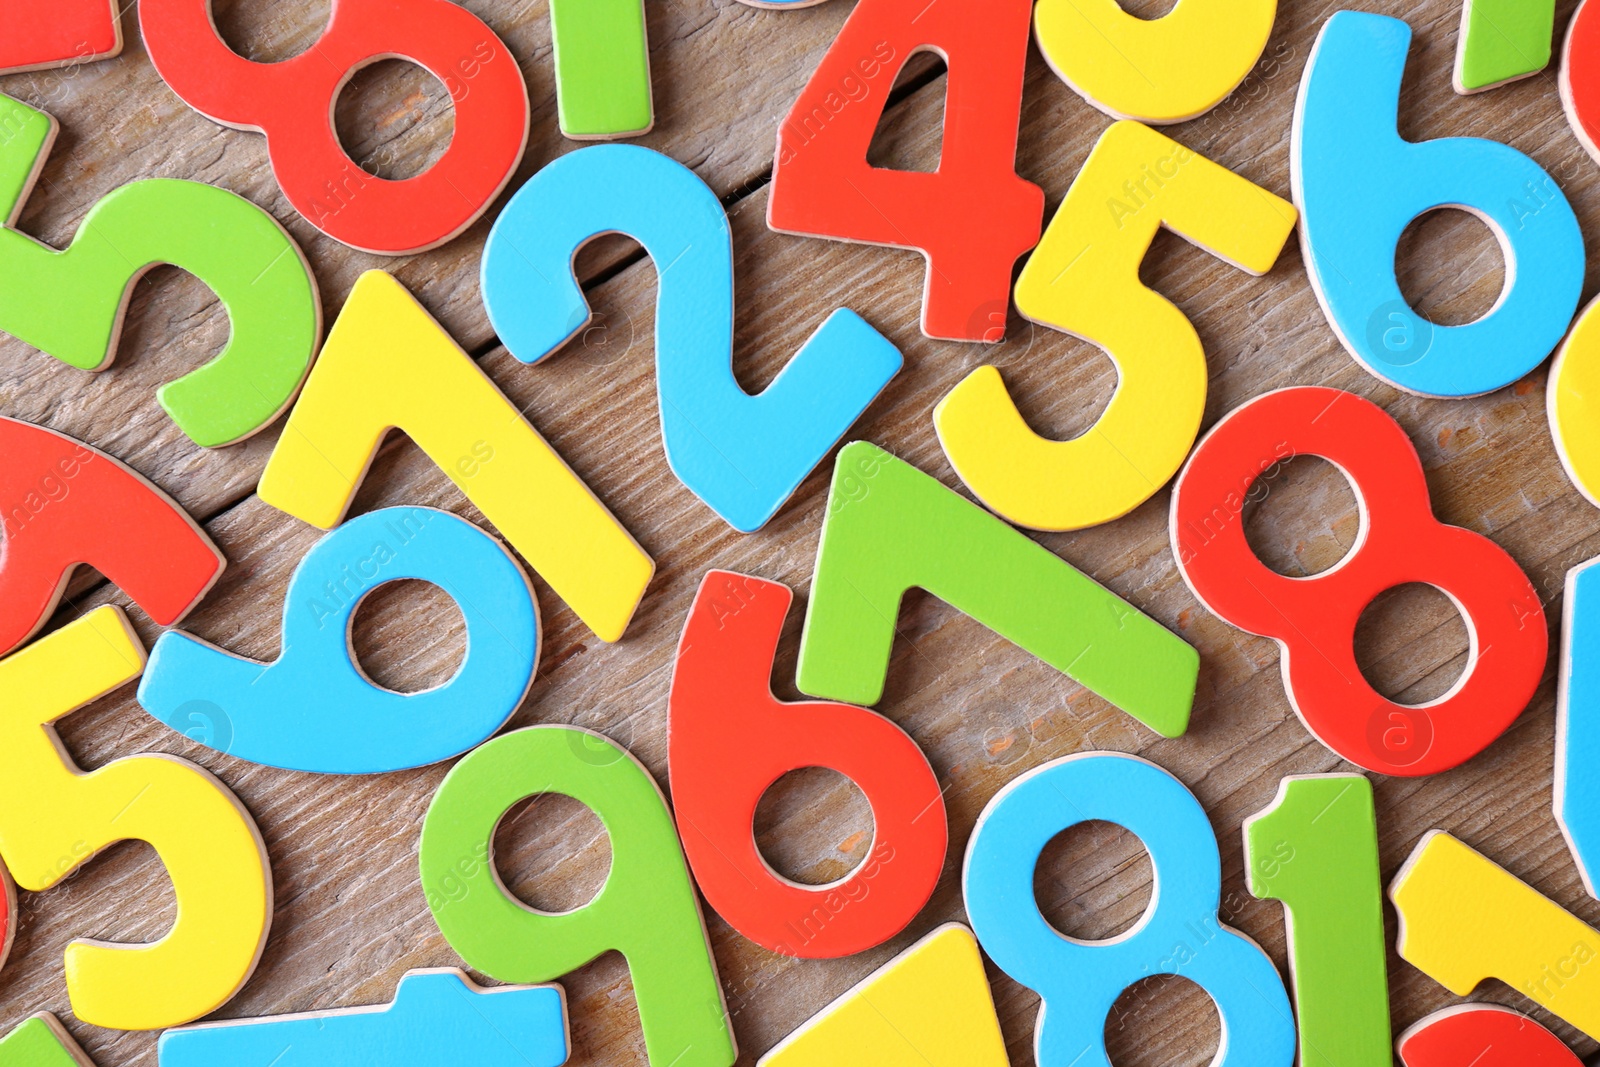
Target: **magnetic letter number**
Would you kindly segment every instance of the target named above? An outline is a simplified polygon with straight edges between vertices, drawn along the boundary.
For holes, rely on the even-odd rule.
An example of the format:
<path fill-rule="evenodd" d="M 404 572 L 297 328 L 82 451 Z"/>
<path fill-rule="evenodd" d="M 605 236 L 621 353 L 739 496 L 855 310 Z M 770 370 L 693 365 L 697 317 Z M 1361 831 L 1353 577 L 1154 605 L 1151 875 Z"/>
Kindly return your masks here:
<path fill-rule="evenodd" d="M 1452 82 L 1457 93 L 1469 94 L 1494 88 L 1544 70 L 1551 60 L 1555 10 L 1554 0 L 1463 0 L 1463 13 Z"/>
<path fill-rule="evenodd" d="M 1285 777 L 1273 804 L 1244 823 L 1245 859 L 1251 893 L 1258 898 L 1279 900 L 1285 908 L 1299 1032 L 1300 1062 L 1307 1067 L 1392 1067 L 1382 888 L 1371 782 L 1359 773 Z"/>
<path fill-rule="evenodd" d="M 1054 554 L 916 468 L 867 442 L 852 442 L 838 455 L 801 642 L 796 683 L 803 692 L 828 699 L 873 705 L 882 697 L 901 599 L 909 588 L 922 588 L 1032 653 L 1163 735 L 1176 738 L 1185 732 L 1195 690 L 1199 658 L 1193 647 Z"/>
<path fill-rule="evenodd" d="M 942 790 L 921 748 L 893 722 L 865 709 L 837 703 L 782 703 L 771 694 L 770 679 L 779 636 L 793 596 L 788 586 L 726 571 L 710 571 L 703 581 L 680 640 L 670 698 L 669 773 L 675 811 L 696 880 L 713 909 L 743 934 L 772 951 L 801 958 L 843 957 L 867 950 L 898 934 L 926 904 L 936 885 L 946 855 L 947 829 Z M 775 874 L 759 854 L 752 825 L 762 793 L 787 772 L 808 767 L 825 767 L 847 776 L 865 795 L 875 820 L 871 855 L 846 878 L 821 888 L 797 884 Z M 828 921 L 815 922 L 818 908 Z"/>
<path fill-rule="evenodd" d="M 1404 1067 L 1582 1067 L 1582 1062 L 1560 1039 L 1529 1017 L 1506 1008 L 1483 1004 L 1465 1004 L 1438 1011 L 1418 1022 L 1401 1036 L 1398 1049 Z"/>
<path fill-rule="evenodd" d="M 1043 999 L 1034 1040 L 1038 1067 L 1110 1067 L 1103 1040 L 1107 1018 L 1119 995 L 1131 984 L 1156 974 L 1179 974 L 1204 988 L 1216 1005 L 1226 1037 L 1218 1067 L 1289 1067 L 1295 1055 L 1295 1027 L 1282 979 L 1260 947 L 1219 920 L 1221 865 L 1216 839 L 1204 810 L 1182 783 L 1154 763 L 1119 754 L 1085 753 L 1050 762 L 1012 781 L 992 799 L 980 817 L 967 851 L 962 881 L 966 907 L 979 941 L 997 966 Z M 1043 848 L 1062 831 L 1091 819 L 1112 822 L 1136 834 L 1149 853 L 1157 887 L 1146 915 L 1130 933 L 1106 942 L 1081 942 L 1060 935 L 1042 916 L 1035 897 L 1034 873 Z"/>
<path fill-rule="evenodd" d="M 1340 10 L 1325 23 L 1308 62 L 1294 116 L 1291 186 L 1300 213 L 1305 263 L 1315 293 L 1342 344 L 1370 373 L 1412 393 L 1443 397 L 1477 396 L 1514 382 L 1543 361 L 1561 339 L 1576 308 L 1585 272 L 1585 250 L 1576 217 L 1554 179 L 1529 157 L 1504 144 L 1477 138 L 1445 138 L 1415 143 L 1401 138 L 1396 128 L 1401 82 L 1412 32 L 1404 21 L 1375 14 Z M 1506 289 L 1483 318 L 1464 326 L 1436 326 L 1416 314 L 1404 300 L 1395 274 L 1395 249 L 1406 226 L 1419 215 L 1440 207 L 1462 207 L 1484 218 L 1499 238 L 1505 262 Z"/>
<path fill-rule="evenodd" d="M 1031 0 L 953 0 L 931 5 L 924 0 L 865 0 L 857 5 L 779 130 L 767 219 L 775 231 L 922 250 L 927 261 L 921 330 L 929 337 L 968 341 L 1002 341 L 1013 265 L 1039 239 L 1043 210 L 1043 191 L 1014 173 Z M 895 171 L 868 165 L 866 153 L 898 72 L 914 52 L 937 49 L 950 65 L 941 159 L 935 173 Z"/>
<path fill-rule="evenodd" d="M 649 772 L 626 751 L 602 736 L 572 727 L 529 727 L 496 738 L 469 753 L 447 775 L 425 816 L 420 845 L 421 882 L 431 911 L 445 938 L 470 966 L 500 981 L 531 984 L 551 981 L 614 949 L 624 954 L 630 970 L 651 1067 L 729 1067 L 738 1056 L 700 908 L 667 803 Z M 611 842 L 612 864 L 603 887 L 591 903 L 559 915 L 535 911 L 507 895 L 498 878 L 491 849 L 495 828 L 508 809 L 527 797 L 548 792 L 568 796 L 591 808 L 602 821 Z"/>
<path fill-rule="evenodd" d="M 1200 428 L 1209 376 L 1200 337 L 1182 311 L 1139 280 L 1141 262 L 1164 224 L 1210 252 L 1258 276 L 1270 269 L 1295 224 L 1293 205 L 1141 124 L 1121 121 L 1103 133 L 1015 285 L 1018 310 L 1032 320 L 1106 348 L 1119 369 L 1118 390 L 1093 429 L 1070 441 L 1050 441 L 1031 431 L 1007 393 L 998 368 L 981 366 L 955 387 L 934 410 L 935 424 L 945 453 L 963 481 L 987 506 L 1012 522 L 1040 530 L 1073 530 L 1118 519 L 1154 494 L 1180 468 Z"/>
<path fill-rule="evenodd" d="M 137 695 L 141 705 L 157 719 L 182 732 L 195 701 L 226 708 L 229 726 L 226 736 L 207 736 L 203 743 L 239 758 L 274 767 L 324 773 L 379 773 L 422 766 L 458 755 L 491 736 L 517 710 L 532 683 L 539 647 L 539 615 L 521 565 L 495 538 L 451 513 L 426 508 L 390 507 L 352 519 L 318 541 L 296 568 L 285 599 L 281 659 L 268 665 L 229 654 L 178 630 L 163 634 L 154 647 Z M 422 692 L 403 694 L 372 684 L 351 657 L 350 627 L 361 598 L 380 585 L 404 578 L 430 582 L 448 593 L 467 622 L 467 649 L 463 664 L 446 684 Z"/>
<path fill-rule="evenodd" d="M 158 403 L 189 438 L 202 447 L 218 447 L 245 438 L 268 426 L 291 403 L 307 373 L 321 333 L 321 312 L 315 281 L 297 245 L 272 216 L 244 198 L 205 183 L 150 178 L 129 183 L 108 194 L 91 209 L 68 248 L 57 252 L 6 224 L 0 228 L 0 329 L 72 366 L 97 371 L 111 367 L 132 285 L 151 267 L 167 262 L 193 274 L 215 293 L 228 311 L 231 335 L 223 350 L 210 362 L 160 387 Z M 0 94 L 0 221 L 19 217 L 58 132 L 53 117 Z"/>
<path fill-rule="evenodd" d="M 10 652 L 36 633 L 52 615 L 76 565 L 90 564 L 120 588 L 162 627 L 176 624 L 204 597 L 225 568 L 225 558 L 199 526 L 170 498 L 128 466 L 65 435 L 0 416 L 0 521 L 3 525 L 0 556 L 0 655 Z"/>
<path fill-rule="evenodd" d="M 1327 388 L 1297 387 L 1264 394 L 1227 414 L 1199 443 L 1175 486 L 1170 533 L 1181 574 L 1207 610 L 1235 626 L 1276 640 L 1289 701 L 1308 729 L 1333 752 L 1370 771 L 1391 775 L 1426 776 L 1460 765 L 1481 751 L 1507 728 L 1531 699 L 1544 669 L 1548 639 L 1542 605 L 1529 581 L 1509 554 L 1481 534 L 1441 523 L 1433 516 L 1423 467 L 1405 431 L 1379 407 L 1353 394 Z M 1245 538 L 1243 504 L 1259 474 L 1295 454 L 1329 459 L 1350 479 L 1361 506 L 1362 533 L 1355 548 L 1336 568 L 1309 578 L 1286 578 L 1263 565 Z M 1468 668 L 1450 693 L 1429 705 L 1407 706 L 1388 700 L 1367 683 L 1355 659 L 1353 637 L 1360 614 L 1381 592 L 1414 581 L 1445 591 L 1463 614 L 1472 638 Z"/>
<path fill-rule="evenodd" d="M 71 65 L 113 57 L 121 53 L 123 46 L 120 17 L 121 6 L 118 0 L 58 0 L 44 5 L 28 0 L 0 0 L 0 21 L 6 28 L 0 39 L 0 73 L 12 73 Z"/>
<path fill-rule="evenodd" d="M 631 136 L 649 131 L 654 122 L 644 0 L 554 0 L 550 5 L 559 125 L 564 135 L 573 139 L 602 139 Z"/>
<path fill-rule="evenodd" d="M 361 275 L 262 475 L 258 493 L 265 502 L 324 530 L 340 524 L 382 439 L 392 427 L 403 429 L 603 641 L 620 639 L 654 571 L 653 561 L 493 383 L 393 277 L 378 270 Z"/>
<path fill-rule="evenodd" d="M 83 1022 L 114 1029 L 149 1030 L 181 1024 L 212 1012 L 233 997 L 253 971 L 266 938 L 272 912 L 272 888 L 265 849 L 252 818 L 219 780 L 187 761 L 167 755 L 124 758 L 85 774 L 66 760 L 51 724 L 139 675 L 145 655 L 120 609 L 103 606 L 0 662 L 0 692 L 7 696 L 0 715 L 0 770 L 10 787 L 0 791 L 0 855 L 22 889 L 48 890 L 105 847 L 120 840 L 142 840 L 154 847 L 173 885 L 178 919 L 167 936 L 151 944 L 123 945 L 90 940 L 72 941 L 65 953 L 66 982 L 73 1010 Z"/>
<path fill-rule="evenodd" d="M 1041 53 L 1060 77 L 1087 102 L 1115 118 L 1136 119 L 1158 124 L 1179 122 L 1199 116 L 1221 103 L 1249 74 L 1265 48 L 1276 16 L 1277 0 L 1182 0 L 1165 16 L 1149 20 L 1128 13 L 1116 0 L 1040 0 L 1034 18 Z"/>
<path fill-rule="evenodd" d="M 747 533 L 763 526 L 901 368 L 900 352 L 854 312 L 841 308 L 831 314 L 765 391 L 753 397 L 742 390 L 732 372 L 734 297 L 732 234 L 717 196 L 692 171 L 658 152 L 632 145 L 606 145 L 571 152 L 542 169 L 513 197 L 491 232 L 481 268 L 484 302 L 502 343 L 522 362 L 534 363 L 562 346 L 586 327 L 592 314 L 571 266 L 578 250 L 599 234 L 622 231 L 644 244 L 658 269 L 656 359 L 662 435 L 670 467 L 680 480 L 734 528 Z"/>
<path fill-rule="evenodd" d="M 1483 980 L 1494 976 L 1592 1037 L 1600 1036 L 1600 978 L 1591 966 L 1600 951 L 1600 934 L 1544 895 L 1450 835 L 1437 829 L 1424 837 L 1391 884 L 1390 895 L 1401 921 L 1397 949 L 1400 956 L 1458 996 L 1467 996 Z"/>
<path fill-rule="evenodd" d="M 526 86 L 518 62 L 494 32 L 468 9 L 450 0 L 338 0 L 325 33 L 304 53 L 278 63 L 258 63 L 239 56 L 218 35 L 211 17 L 211 0 L 154 0 L 140 4 L 140 26 L 152 62 L 169 87 L 193 108 L 222 125 L 265 132 L 273 171 L 288 201 L 319 230 L 348 246 L 384 256 L 422 252 L 451 240 L 477 219 L 506 185 L 522 157 L 528 136 L 530 110 Z M 455 113 L 455 131 L 443 156 L 422 174 L 396 182 L 364 172 L 344 151 L 332 122 L 336 95 L 354 72 L 377 60 L 400 56 L 425 68 L 449 88 Z"/>
<path fill-rule="evenodd" d="M 1570 568 L 1566 577 L 1560 665 L 1557 675 L 1557 734 L 1554 797 L 1555 813 L 1589 894 L 1600 897 L 1600 572 L 1600 556 Z M 1552 365 L 1547 388 L 1547 412 L 1556 451 L 1569 478 L 1590 503 L 1600 506 L 1600 309 L 1600 303 L 1592 303 L 1583 311 Z"/>

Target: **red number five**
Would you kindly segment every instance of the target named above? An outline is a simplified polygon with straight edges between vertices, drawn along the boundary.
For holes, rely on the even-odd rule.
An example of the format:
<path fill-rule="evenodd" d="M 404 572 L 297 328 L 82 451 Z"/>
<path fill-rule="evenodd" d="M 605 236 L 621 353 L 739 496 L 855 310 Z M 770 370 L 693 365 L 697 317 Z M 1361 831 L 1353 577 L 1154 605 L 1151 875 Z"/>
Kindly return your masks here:
<path fill-rule="evenodd" d="M 1334 389 L 1303 387 L 1270 392 L 1227 414 L 1199 444 L 1179 477 L 1172 501 L 1171 537 L 1181 572 L 1194 593 L 1213 613 L 1237 627 L 1278 640 L 1289 701 L 1310 731 L 1335 753 L 1370 771 L 1392 775 L 1427 776 L 1459 765 L 1482 750 L 1506 729 L 1531 699 L 1545 666 L 1548 638 L 1543 610 L 1530 582 L 1509 554 L 1481 534 L 1440 523 L 1433 515 L 1422 464 L 1403 429 L 1381 409 L 1363 398 Z M 1245 537 L 1241 512 L 1257 477 L 1277 463 L 1300 453 L 1319 456 L 1336 464 L 1351 482 L 1361 506 L 1362 528 L 1355 547 L 1336 567 L 1310 578 L 1290 578 L 1271 571 L 1255 556 Z M 1387 700 L 1366 682 L 1354 658 L 1353 637 L 1359 615 L 1381 592 L 1412 581 L 1431 585 L 1448 594 L 1464 616 L 1470 637 L 1469 663 L 1456 687 L 1435 702 L 1410 707 Z"/>
<path fill-rule="evenodd" d="M 883 943 L 904 929 L 931 896 L 943 866 L 947 845 L 946 813 L 941 789 L 925 756 L 915 742 L 891 721 L 861 707 L 827 702 L 782 703 L 772 696 L 770 678 L 780 633 L 793 597 L 787 585 L 714 569 L 704 578 L 682 635 L 670 696 L 669 777 L 680 834 L 695 877 L 711 906 L 745 936 L 772 951 L 800 958 L 833 958 L 855 954 Z M 807 767 L 827 767 L 846 775 L 864 792 L 876 826 L 871 855 L 844 880 L 825 886 L 802 886 L 776 875 L 763 859 L 753 837 L 753 818 L 762 793 L 785 773 Z"/>
<path fill-rule="evenodd" d="M 152 61 L 165 81 L 186 103 L 221 124 L 266 133 L 272 168 L 288 200 L 318 229 L 346 245 L 376 254 L 397 255 L 423 251 L 449 241 L 476 220 L 504 187 L 523 156 L 530 124 L 527 88 L 515 59 L 492 30 L 473 14 L 450 0 L 335 0 L 328 28 L 311 48 L 295 58 L 272 64 L 253 62 L 235 54 L 217 34 L 210 15 L 211 0 L 145 0 L 140 5 L 140 26 Z M 365 172 L 351 160 L 339 142 L 331 117 L 337 94 L 354 72 L 374 62 L 397 55 L 423 66 L 447 86 L 455 106 L 455 133 L 447 152 L 425 173 L 394 182 Z"/>
<path fill-rule="evenodd" d="M 997 342 L 1003 339 L 1014 261 L 1037 243 L 1042 229 L 1043 192 L 1017 175 L 1014 168 L 1032 0 L 943 0 L 860 0 L 780 129 L 768 214 L 769 226 L 776 231 L 922 250 L 927 260 L 921 331 L 932 338 Z M 869 166 L 865 156 L 898 71 L 913 52 L 935 50 L 947 57 L 949 71 L 942 157 L 935 173 L 896 171 Z"/>

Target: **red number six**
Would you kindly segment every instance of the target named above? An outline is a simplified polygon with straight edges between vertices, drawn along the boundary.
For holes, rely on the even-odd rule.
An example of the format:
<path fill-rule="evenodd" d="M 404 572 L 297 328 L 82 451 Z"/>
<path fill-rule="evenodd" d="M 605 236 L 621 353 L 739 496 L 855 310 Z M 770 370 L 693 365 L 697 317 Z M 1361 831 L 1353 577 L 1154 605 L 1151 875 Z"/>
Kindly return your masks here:
<path fill-rule="evenodd" d="M 773 952 L 800 958 L 836 958 L 865 951 L 899 934 L 931 897 L 944 863 L 948 836 L 942 790 L 918 744 L 894 723 L 866 709 L 834 702 L 778 702 L 769 688 L 774 656 L 793 593 L 783 584 L 714 569 L 704 578 L 681 637 L 670 695 L 669 778 L 679 831 L 696 880 L 711 906 L 740 933 Z M 808 767 L 827 767 L 849 777 L 867 797 L 875 821 L 871 855 L 844 879 L 822 887 L 796 884 L 775 873 L 761 856 L 752 833 L 755 811 L 765 790 L 787 772 Z"/>
<path fill-rule="evenodd" d="M 1404 430 L 1379 407 L 1358 396 L 1333 389 L 1302 387 L 1267 393 L 1226 415 L 1201 442 L 1179 477 L 1172 500 L 1171 539 L 1185 581 L 1208 609 L 1232 625 L 1278 641 L 1288 699 L 1310 732 L 1338 755 L 1372 772 L 1408 776 L 1430 775 L 1458 765 L 1480 752 L 1506 729 L 1530 700 L 1544 671 L 1548 638 L 1543 610 L 1530 582 L 1510 555 L 1483 535 L 1441 523 L 1434 517 L 1421 461 Z M 1353 550 L 1334 568 L 1313 577 L 1293 578 L 1274 573 L 1257 558 L 1245 539 L 1242 511 L 1255 480 L 1271 466 L 1294 455 L 1315 455 L 1333 462 L 1351 482 L 1360 505 L 1362 528 Z M 1430 584 L 1450 597 L 1466 621 L 1470 640 L 1468 664 L 1459 682 L 1440 699 L 1416 707 L 1393 703 L 1370 687 L 1356 663 L 1352 639 L 1362 610 L 1386 589 L 1414 582 Z"/>
<path fill-rule="evenodd" d="M 258 63 L 239 56 L 218 36 L 211 18 L 211 0 L 142 0 L 139 22 L 151 60 L 168 85 L 189 105 L 220 124 L 266 133 L 273 172 L 290 203 L 318 229 L 350 247 L 378 254 L 397 255 L 423 251 L 451 240 L 478 218 L 510 179 L 525 150 L 530 117 L 526 84 L 513 56 L 490 28 L 470 12 L 449 0 L 335 0 L 327 30 L 305 53 L 280 63 Z M 455 133 L 446 153 L 422 175 L 396 181 L 379 178 L 361 169 L 342 148 L 333 125 L 333 106 L 340 90 L 356 70 L 394 56 L 422 65 L 447 86 L 455 106 Z"/>

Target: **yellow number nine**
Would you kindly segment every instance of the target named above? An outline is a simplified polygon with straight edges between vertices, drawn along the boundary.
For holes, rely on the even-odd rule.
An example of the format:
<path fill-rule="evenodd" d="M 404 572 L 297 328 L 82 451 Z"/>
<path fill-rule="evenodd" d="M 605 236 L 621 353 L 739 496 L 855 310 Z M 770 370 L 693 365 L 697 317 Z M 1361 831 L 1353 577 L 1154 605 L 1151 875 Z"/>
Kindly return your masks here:
<path fill-rule="evenodd" d="M 264 946 L 272 911 L 271 879 L 265 849 L 253 819 L 225 786 L 197 765 L 175 757 L 159 755 L 124 758 L 86 774 L 69 762 L 50 724 L 141 674 L 146 653 L 119 608 L 104 606 L 0 662 L 0 855 L 22 889 L 48 890 L 101 849 L 119 840 L 143 840 L 154 847 L 173 883 L 178 916 L 169 934 L 154 943 L 135 946 L 76 939 L 65 951 L 65 977 L 73 1009 L 84 1023 L 124 1030 L 158 1029 L 189 1022 L 225 1004 L 249 978 Z"/>
<path fill-rule="evenodd" d="M 1074 530 L 1118 519 L 1157 492 L 1179 469 L 1198 432 L 1206 399 L 1207 369 L 1201 339 L 1181 310 L 1139 281 L 1139 266 L 1163 223 L 1213 254 L 1256 276 L 1270 270 L 1298 219 L 1293 205 L 1138 122 L 1118 122 L 1102 135 L 1019 277 L 1014 294 L 1019 311 L 1034 321 L 1081 337 L 1106 349 L 1119 367 L 1120 385 L 1099 421 L 1084 435 L 1066 442 L 1048 440 L 1032 432 L 1012 401 L 996 367 L 979 367 L 937 405 L 933 417 L 944 450 L 961 479 L 988 507 L 1013 523 L 1041 530 Z"/>

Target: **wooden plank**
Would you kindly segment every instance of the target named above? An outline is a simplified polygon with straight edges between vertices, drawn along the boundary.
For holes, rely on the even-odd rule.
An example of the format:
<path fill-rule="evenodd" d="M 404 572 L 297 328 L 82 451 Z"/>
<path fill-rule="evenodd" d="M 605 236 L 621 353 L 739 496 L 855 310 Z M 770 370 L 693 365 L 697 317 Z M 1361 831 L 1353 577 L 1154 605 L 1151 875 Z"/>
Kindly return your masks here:
<path fill-rule="evenodd" d="M 1221 837 L 1225 916 L 1285 964 L 1281 909 L 1245 892 L 1238 824 L 1270 801 L 1280 776 L 1349 768 L 1308 736 L 1285 701 L 1272 642 L 1244 635 L 1201 609 L 1175 572 L 1167 544 L 1165 491 L 1117 524 L 1038 539 L 1195 642 L 1205 662 L 1191 733 L 1162 740 L 1013 647 L 924 595 L 908 597 L 882 710 L 926 746 L 951 808 L 952 851 L 934 901 L 900 939 L 850 960 L 796 962 L 758 950 L 714 916 L 708 920 L 746 1065 L 839 992 L 942 920 L 961 918 L 959 860 L 978 813 L 1002 784 L 1033 765 L 1086 748 L 1136 752 L 1169 768 L 1198 793 Z M 667 689 L 676 637 L 700 576 L 709 566 L 739 568 L 807 590 L 827 478 L 815 473 L 765 532 L 742 538 L 718 522 L 665 468 L 656 421 L 652 364 L 653 269 L 641 261 L 594 286 L 591 300 L 607 322 L 606 341 L 530 369 L 491 349 L 483 365 L 659 560 L 661 571 L 627 639 L 600 645 L 537 583 L 547 630 L 541 676 L 512 725 L 576 721 L 622 740 L 664 781 Z M 180 752 L 217 771 L 259 818 L 273 859 L 280 907 L 259 975 L 221 1014 L 228 1017 L 385 1001 L 406 968 L 458 962 L 430 920 L 415 880 L 415 833 L 442 768 L 350 781 L 258 769 L 191 744 L 147 718 L 127 688 L 67 721 L 64 740 L 87 767 L 140 750 Z M 1214 371 L 1206 421 L 1271 388 L 1310 382 L 1349 388 L 1389 409 L 1418 442 L 1440 517 L 1495 536 L 1530 572 L 1556 628 L 1564 569 L 1600 551 L 1600 522 L 1562 476 L 1544 425 L 1543 370 L 1487 398 L 1446 402 L 1408 397 L 1366 375 L 1340 350 L 1315 303 L 1294 248 L 1265 279 L 1252 279 L 1167 235 L 1158 240 L 1143 276 L 1196 321 Z M 916 333 L 923 265 L 916 254 L 773 235 L 764 229 L 764 189 L 733 205 L 739 288 L 736 369 L 748 389 L 763 386 L 830 309 L 853 306 L 906 351 L 907 368 L 857 430 L 954 486 L 929 423 L 932 405 L 975 365 L 997 363 L 1035 428 L 1060 437 L 1086 429 L 1116 382 L 1112 365 L 1087 345 L 1013 318 L 1011 339 L 992 349 L 928 341 Z M 1463 768 L 1423 781 L 1377 780 L 1382 860 L 1388 878 L 1426 829 L 1446 827 L 1594 924 L 1600 905 L 1585 895 L 1549 811 L 1553 732 L 1553 673 L 1504 739 Z M 1414 138 L 1470 133 L 1511 141 L 1558 174 L 1586 225 L 1600 212 L 1594 171 L 1562 122 L 1551 73 L 1465 102 L 1448 90 L 1458 10 L 1433 0 L 1410 16 L 1418 34 L 1401 131 Z M 145 848 L 122 846 L 49 894 L 24 894 L 24 931 L 0 983 L 1 1026 L 40 1008 L 66 1011 L 59 952 L 71 935 L 157 937 L 171 917 L 171 894 Z M 274 656 L 282 588 L 315 532 L 250 497 L 246 478 L 207 525 L 230 558 L 230 571 L 188 625 L 200 636 L 246 655 Z M 1246 81 L 1244 101 L 1172 131 L 1181 141 L 1284 195 L 1295 83 L 1317 29 L 1336 5 L 1285 3 L 1269 52 L 1279 65 Z M 1465 633 L 1438 598 L 1403 590 L 1378 605 L 1357 647 L 1385 690 L 1414 699 L 1447 685 L 1465 650 Z M 837 783 L 818 777 L 774 789 L 761 823 L 770 856 L 793 875 L 829 879 L 865 852 L 866 809 Z M 1040 875 L 1041 906 L 1091 937 L 1132 920 L 1150 892 L 1150 867 L 1105 829 L 1052 856 Z M 606 852 L 589 819 L 544 800 L 519 815 L 498 839 L 506 881 L 529 899 L 573 904 L 600 880 Z M 1355 513 L 1328 468 L 1293 464 L 1249 522 L 1268 558 L 1304 570 L 1328 565 L 1356 537 Z M 412 588 L 386 596 L 357 630 L 357 645 L 378 677 L 413 687 L 447 674 L 461 638 L 440 598 Z M 1215 1016 L 1201 992 L 1167 980 L 1125 994 L 1108 1032 L 1117 1064 L 1206 1063 L 1216 1039 Z M 1018 168 L 1057 201 L 1106 122 L 1033 59 Z M 644 1063 L 624 965 L 612 955 L 570 977 L 577 1065 Z M 1468 225 L 1426 222 L 1419 247 L 1403 260 L 1410 290 L 1447 315 L 1482 299 L 1486 260 Z M 482 519 L 413 446 L 394 440 L 375 463 L 356 510 L 405 502 L 443 506 Z M 940 82 L 907 99 L 879 162 L 935 159 Z M 990 969 L 1013 1063 L 1029 1063 L 1037 998 Z M 1401 1028 L 1454 998 L 1396 957 L 1391 960 L 1395 1024 Z M 154 1064 L 153 1036 L 112 1034 L 68 1022 L 103 1065 Z M 791 45 L 787 22 L 728 55 L 742 73 Z M 1589 1057 L 1600 1047 L 1503 988 L 1484 994 L 1531 1012 Z M 795 82 L 771 104 L 739 100 L 770 133 L 809 69 L 800 62 Z M 799 610 L 787 625 L 774 682 L 791 699 Z M 104 405 L 80 409 L 84 427 L 142 437 Z M 678 93 L 733 75 L 691 69 L 671 83 Z M 122 599 L 101 585 L 75 607 Z M 52 381 L 34 387 L 55 402 L 66 392 Z M 449 303 L 423 288 L 434 311 Z"/>

